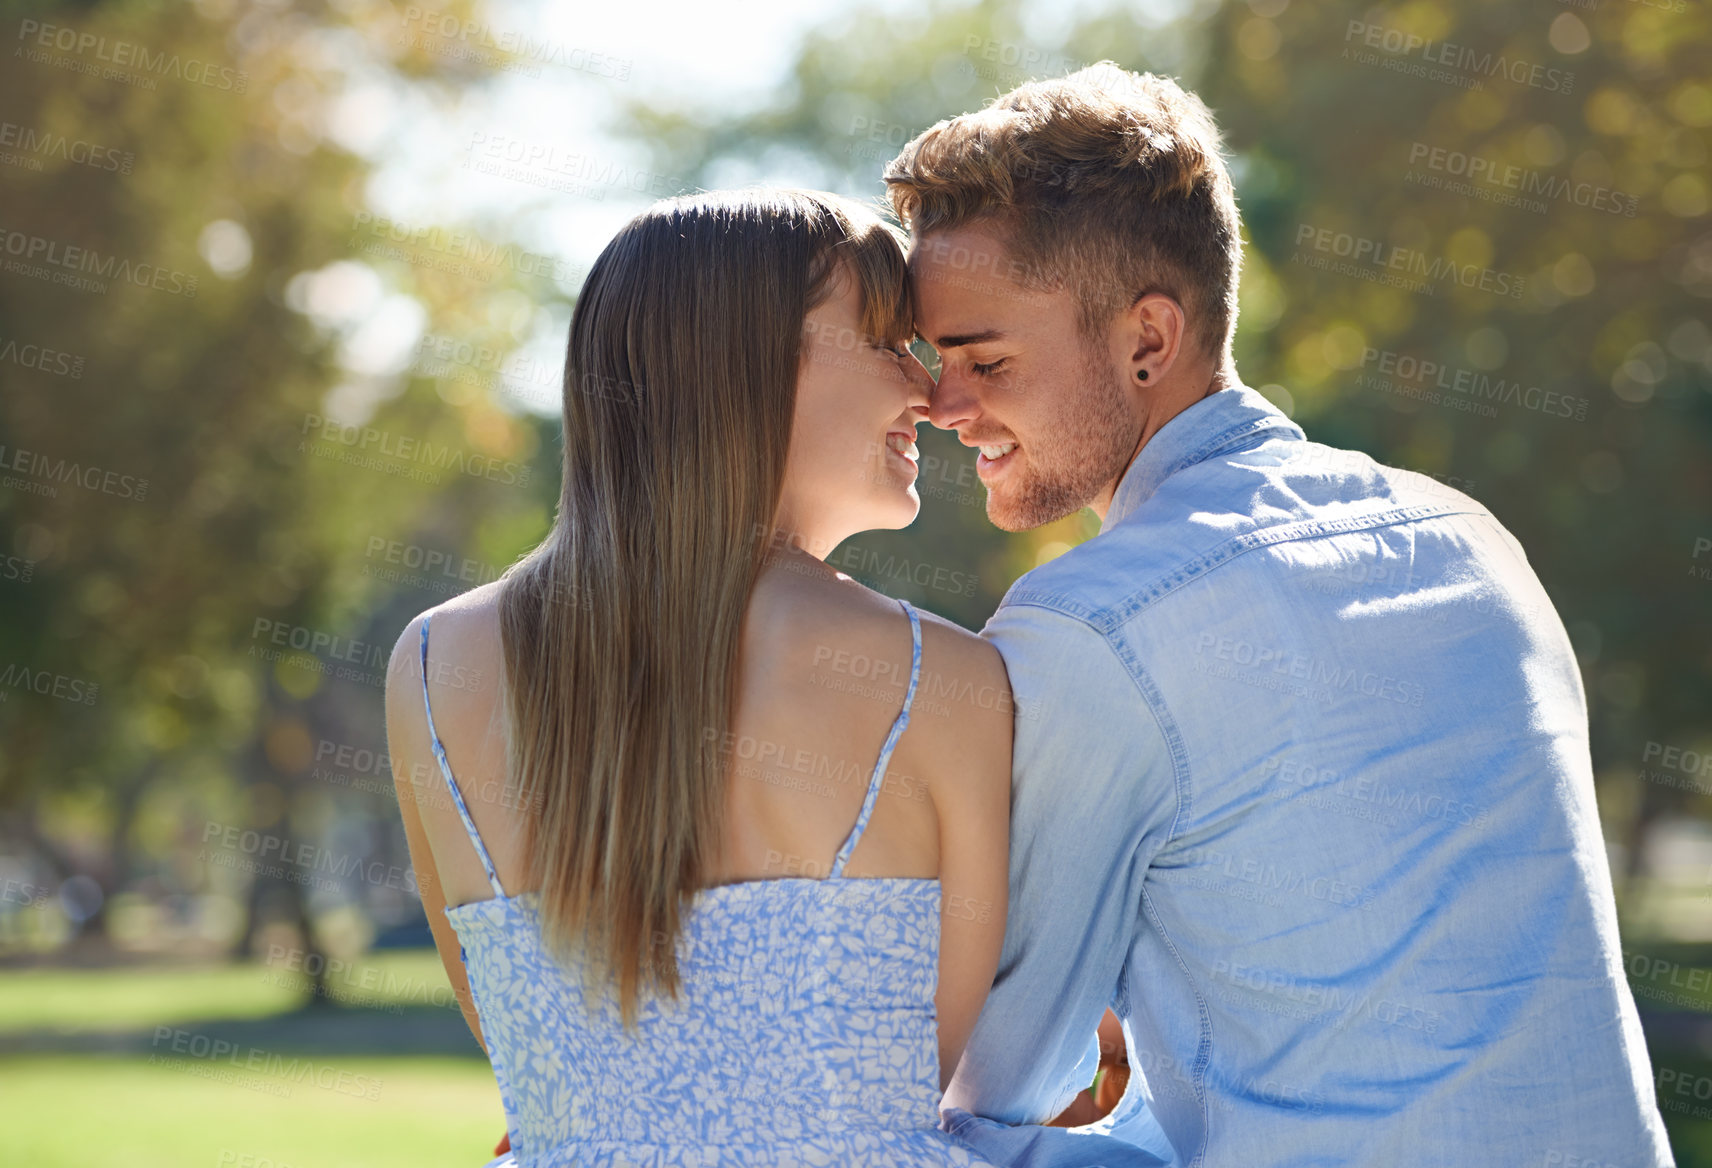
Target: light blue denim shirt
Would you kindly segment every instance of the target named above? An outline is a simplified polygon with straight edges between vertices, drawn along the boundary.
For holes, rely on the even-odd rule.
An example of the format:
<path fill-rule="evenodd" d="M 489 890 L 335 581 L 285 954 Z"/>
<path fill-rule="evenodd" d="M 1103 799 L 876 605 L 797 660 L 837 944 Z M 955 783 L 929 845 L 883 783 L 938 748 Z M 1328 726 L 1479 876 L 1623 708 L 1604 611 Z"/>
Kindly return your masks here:
<path fill-rule="evenodd" d="M 1118 1109 L 1100 1125 L 1180 1166 L 1474 1165 L 1652 1167 L 1671 1163 L 1635 1007 L 1623 976 L 1613 895 L 1594 799 L 1584 692 L 1563 626 L 1517 543 L 1478 502 L 1429 478 L 1318 444 L 1255 391 L 1238 386 L 1210 395 L 1163 426 L 1124 474 L 1099 536 L 1018 579 L 983 632 L 1003 654 L 1017 700 L 1009 919 L 999 974 L 947 1098 L 951 1128 L 998 1159 L 1020 1139 L 977 1116 L 1018 1124 L 1051 1118 L 1093 1077 L 1095 1027 L 1108 1004 L 1124 1019 L 1133 1079 Z"/>

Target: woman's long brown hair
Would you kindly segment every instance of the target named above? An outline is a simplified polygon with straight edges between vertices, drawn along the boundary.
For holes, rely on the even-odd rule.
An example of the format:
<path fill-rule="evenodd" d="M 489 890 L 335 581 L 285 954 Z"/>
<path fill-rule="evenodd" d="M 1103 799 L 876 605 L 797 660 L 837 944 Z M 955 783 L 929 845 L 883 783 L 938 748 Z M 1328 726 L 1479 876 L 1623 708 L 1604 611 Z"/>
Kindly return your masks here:
<path fill-rule="evenodd" d="M 894 231 L 861 204 L 804 191 L 752 190 L 686 196 L 657 204 L 625 226 L 595 261 L 572 315 L 563 397 L 563 484 L 556 521 L 546 540 L 502 577 L 499 600 L 507 690 L 508 770 L 528 812 L 524 850 L 549 944 L 561 955 L 581 951 L 617 985 L 624 1024 L 633 1024 L 644 985 L 676 996 L 680 984 L 674 950 L 685 908 L 716 860 L 725 816 L 726 772 L 721 750 L 734 705 L 740 634 L 749 598 L 771 544 L 790 435 L 806 314 L 829 295 L 841 270 L 856 278 L 863 299 L 863 332 L 895 342 L 913 334 L 903 253 Z"/>

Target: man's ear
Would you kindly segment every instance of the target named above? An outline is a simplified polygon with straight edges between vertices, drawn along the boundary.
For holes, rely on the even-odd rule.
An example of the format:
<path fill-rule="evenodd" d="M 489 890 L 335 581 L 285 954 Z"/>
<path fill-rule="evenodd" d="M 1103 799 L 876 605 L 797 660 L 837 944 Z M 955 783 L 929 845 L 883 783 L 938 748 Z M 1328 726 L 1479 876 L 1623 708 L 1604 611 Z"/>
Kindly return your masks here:
<path fill-rule="evenodd" d="M 1147 292 L 1140 296 L 1123 315 L 1121 326 L 1127 348 L 1128 375 L 1131 380 L 1157 384 L 1167 375 L 1181 351 L 1186 329 L 1186 316 L 1180 302 L 1163 292 Z"/>

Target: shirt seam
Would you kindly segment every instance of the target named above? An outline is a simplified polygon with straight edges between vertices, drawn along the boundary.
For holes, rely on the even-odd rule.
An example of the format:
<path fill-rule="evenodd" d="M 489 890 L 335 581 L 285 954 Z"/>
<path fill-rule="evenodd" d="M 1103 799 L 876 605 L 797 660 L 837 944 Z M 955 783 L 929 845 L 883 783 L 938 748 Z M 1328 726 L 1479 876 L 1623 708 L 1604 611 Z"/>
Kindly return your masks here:
<path fill-rule="evenodd" d="M 1077 618 L 1103 636 L 1109 635 L 1147 608 L 1243 554 L 1266 547 L 1322 535 L 1342 534 L 1458 515 L 1490 516 L 1490 512 L 1481 507 L 1419 505 L 1367 515 L 1325 520 L 1308 520 L 1274 526 L 1233 536 L 1110 605 L 1092 606 L 1066 597 L 1061 590 L 1042 587 L 1013 587 L 1001 605 L 1031 605 Z M 1111 533 L 1102 533 L 1095 540 Z"/>
<path fill-rule="evenodd" d="M 1160 843 L 1146 856 L 1145 865 L 1150 867 L 1153 857 L 1176 841 L 1187 809 L 1192 809 L 1193 797 L 1190 769 L 1182 736 L 1152 678 L 1126 641 L 1114 645 L 1115 630 L 1099 634 L 1130 678 L 1140 700 L 1148 710 L 1166 746 L 1173 773 L 1176 807 L 1169 827 Z M 1201 1116 L 1202 1141 L 1189 1167 L 1196 1168 L 1202 1161 L 1210 1123 L 1204 1079 L 1206 1065 L 1210 1060 L 1211 1014 L 1200 987 L 1155 911 L 1146 886 L 1145 867 L 1141 877 L 1140 913 L 1172 955 L 1194 995 L 1198 1014 L 1199 1039 L 1192 1081 Z M 1128 1004 L 1130 953 L 1126 953 L 1120 972 L 1123 997 Z"/>
<path fill-rule="evenodd" d="M 1198 1015 L 1199 1038 L 1193 1072 L 1193 1085 L 1201 1116 L 1201 1140 L 1189 1162 L 1189 1168 L 1197 1168 L 1204 1163 L 1205 1153 L 1210 1141 L 1210 1116 L 1205 1087 L 1205 1072 L 1210 1059 L 1212 1036 L 1212 1015 L 1198 981 L 1190 971 L 1179 950 L 1158 916 L 1144 883 L 1142 894 L 1142 908 L 1150 924 L 1177 964 L 1194 996 Z M 1124 989 L 1127 998 L 1128 988 L 1127 981 Z"/>
<path fill-rule="evenodd" d="M 1124 644 L 1121 650 L 1114 642 L 1113 632 L 1102 629 L 1085 615 L 1062 611 L 1052 606 L 1026 601 L 1007 601 L 1001 608 L 1014 604 L 1035 607 L 1082 624 L 1096 635 L 1131 682 L 1137 696 L 1153 719 L 1164 743 L 1171 762 L 1175 804 L 1170 826 L 1154 853 L 1174 842 L 1187 805 L 1192 805 L 1192 793 L 1187 791 L 1188 769 L 1181 735 L 1147 671 Z"/>
<path fill-rule="evenodd" d="M 1038 605 L 1032 605 L 1065 619 L 1078 621 L 1095 634 L 1130 680 L 1137 697 L 1153 719 L 1167 752 L 1173 775 L 1174 812 L 1165 835 L 1145 858 L 1145 865 L 1150 866 L 1153 856 L 1176 840 L 1187 808 L 1192 807 L 1193 793 L 1190 787 L 1189 768 L 1181 732 L 1170 714 L 1150 675 L 1127 644 L 1114 644 L 1114 633 L 1102 630 L 1085 618 Z M 1204 1068 L 1210 1057 L 1210 1014 L 1199 987 L 1170 937 L 1154 913 L 1145 885 L 1145 869 L 1142 874 L 1141 913 L 1171 952 L 1195 996 L 1199 1017 L 1200 1038 L 1194 1073 L 1194 1088 L 1202 1116 L 1203 1148 L 1209 1119 L 1204 1086 Z M 1129 954 L 1127 950 L 1119 971 L 1119 991 L 1128 999 Z M 1131 925 L 1131 943 L 1126 949 L 1131 948 L 1139 920 Z"/>

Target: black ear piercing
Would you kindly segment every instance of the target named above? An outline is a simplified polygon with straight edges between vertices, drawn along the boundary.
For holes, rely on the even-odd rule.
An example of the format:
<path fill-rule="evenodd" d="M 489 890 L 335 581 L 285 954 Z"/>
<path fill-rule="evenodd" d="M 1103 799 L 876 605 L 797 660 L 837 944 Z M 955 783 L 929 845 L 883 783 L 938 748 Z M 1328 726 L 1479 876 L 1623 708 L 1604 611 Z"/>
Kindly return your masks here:
<path fill-rule="evenodd" d="M 1138 380 L 1145 381 L 1149 375 L 1147 370 L 1143 369 L 1137 372 Z"/>

